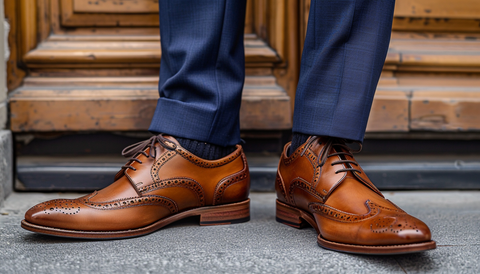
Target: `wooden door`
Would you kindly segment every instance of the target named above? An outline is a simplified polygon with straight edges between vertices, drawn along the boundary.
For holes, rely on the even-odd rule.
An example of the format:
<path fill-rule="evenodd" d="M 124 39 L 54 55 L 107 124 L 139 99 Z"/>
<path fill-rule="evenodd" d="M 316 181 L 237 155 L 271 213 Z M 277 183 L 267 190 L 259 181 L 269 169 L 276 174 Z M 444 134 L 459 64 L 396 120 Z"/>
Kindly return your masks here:
<path fill-rule="evenodd" d="M 8 84 L 10 92 L 10 126 L 13 132 L 109 131 L 147 130 L 156 103 L 159 62 L 161 58 L 156 0 L 20 0 L 5 2 L 6 14 L 11 24 L 10 43 L 11 57 L 8 63 Z M 390 48 L 374 102 L 367 133 L 412 134 L 428 131 L 460 133 L 480 131 L 480 25 L 480 2 L 476 0 L 397 0 Z M 296 1 L 282 0 L 248 0 L 245 35 L 247 75 L 241 110 L 241 129 L 246 130 L 282 130 L 290 128 L 294 94 L 298 77 L 299 61 L 308 14 L 309 0 Z"/>
<path fill-rule="evenodd" d="M 12 25 L 9 41 L 12 49 L 12 54 L 8 66 L 8 84 L 10 92 L 10 128 L 14 132 L 111 131 L 132 131 L 147 130 L 158 98 L 157 84 L 161 55 L 158 22 L 158 0 L 22 0 L 18 1 L 5 1 L 6 14 Z M 293 101 L 289 98 L 293 95 L 298 75 L 299 43 L 298 39 L 298 5 L 291 1 L 248 0 L 245 30 L 246 78 L 241 111 L 241 130 L 283 130 L 291 128 L 291 108 Z"/>

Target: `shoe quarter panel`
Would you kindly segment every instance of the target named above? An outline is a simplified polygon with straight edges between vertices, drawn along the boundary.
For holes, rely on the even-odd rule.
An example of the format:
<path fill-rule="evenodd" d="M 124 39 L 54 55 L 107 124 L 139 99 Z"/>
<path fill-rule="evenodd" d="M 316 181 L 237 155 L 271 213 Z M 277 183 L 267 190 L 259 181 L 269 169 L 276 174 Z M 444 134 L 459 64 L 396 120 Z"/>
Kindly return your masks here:
<path fill-rule="evenodd" d="M 278 173 L 279 179 L 277 179 L 277 184 L 283 182 L 285 193 L 280 194 L 285 195 L 285 199 L 288 204 L 296 205 L 304 209 L 308 208 L 309 200 L 313 199 L 318 202 L 322 195 L 317 195 L 314 190 L 312 182 L 313 182 L 315 171 L 313 164 L 308 157 L 302 156 L 299 153 L 291 154 L 291 157 L 284 157 L 281 162 Z M 279 190 L 283 190 L 280 186 L 278 186 Z"/>
<path fill-rule="evenodd" d="M 245 155 L 242 153 L 241 157 L 240 157 L 243 162 L 243 169 L 239 172 L 229 175 L 231 176 L 226 177 L 219 182 L 216 187 L 212 204 L 214 205 L 230 203 L 239 202 L 247 199 L 249 195 L 250 183 L 250 177 L 248 165 Z"/>
<path fill-rule="evenodd" d="M 195 181 L 188 178 L 174 178 L 170 179 L 161 181 L 140 189 L 143 195 L 154 195 L 158 196 L 167 197 L 176 203 L 179 211 L 181 211 L 205 205 L 205 193 L 203 189 L 199 183 Z"/>
<path fill-rule="evenodd" d="M 196 182 L 202 188 L 204 195 L 205 205 L 211 205 L 214 198 L 214 193 L 218 183 L 228 176 L 239 172 L 244 169 L 244 164 L 242 158 L 238 157 L 232 161 L 224 164 L 218 164 L 211 166 L 204 165 L 193 162 L 177 153 L 176 155 L 167 160 L 163 165 L 159 166 L 156 170 L 152 169 L 152 175 L 154 178 L 155 183 L 163 182 L 177 178 L 182 178 L 185 180 L 190 180 Z"/>
<path fill-rule="evenodd" d="M 305 157 L 300 156 L 294 159 L 286 158 L 283 159 L 283 165 L 281 165 L 281 172 L 282 178 L 285 184 L 285 187 L 287 191 L 295 180 L 301 179 L 307 182 L 312 182 L 314 175 L 314 168 L 312 164 L 309 159 Z"/>

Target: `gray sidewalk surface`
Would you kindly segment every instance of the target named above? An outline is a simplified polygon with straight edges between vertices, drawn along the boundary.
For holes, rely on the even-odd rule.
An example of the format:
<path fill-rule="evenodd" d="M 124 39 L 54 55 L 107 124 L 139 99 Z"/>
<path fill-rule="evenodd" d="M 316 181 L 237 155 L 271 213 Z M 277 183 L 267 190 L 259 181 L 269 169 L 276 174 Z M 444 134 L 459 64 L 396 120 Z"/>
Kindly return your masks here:
<path fill-rule="evenodd" d="M 480 273 L 480 191 L 416 191 L 412 192 L 385 192 L 387 197 L 408 212 L 426 222 L 431 228 L 438 246 L 436 250 L 416 254 L 389 256 L 369 256 L 345 254 L 322 249 L 316 245 L 316 233 L 313 228 L 295 229 L 276 222 L 274 214 L 275 193 L 252 193 L 251 221 L 246 223 L 213 227 L 198 226 L 198 220 L 193 218 L 180 221 L 152 234 L 143 237 L 111 241 L 94 241 L 65 239 L 35 234 L 22 229 L 20 225 L 24 212 L 31 206 L 41 201 L 61 197 L 77 197 L 77 194 L 12 193 L 0 210 L 0 273 L 209 273 Z"/>

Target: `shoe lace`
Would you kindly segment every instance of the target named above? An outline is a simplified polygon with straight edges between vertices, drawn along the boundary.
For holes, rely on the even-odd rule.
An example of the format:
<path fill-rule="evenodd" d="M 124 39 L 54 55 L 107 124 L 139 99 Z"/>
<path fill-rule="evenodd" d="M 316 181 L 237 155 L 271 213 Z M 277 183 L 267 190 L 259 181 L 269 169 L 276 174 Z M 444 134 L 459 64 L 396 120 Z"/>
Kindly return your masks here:
<path fill-rule="evenodd" d="M 176 145 L 172 142 L 167 139 L 161 134 L 152 137 L 148 139 L 128 146 L 122 150 L 122 156 L 126 157 L 130 157 L 129 162 L 121 168 L 130 169 L 136 171 L 136 168 L 132 166 L 128 163 L 137 162 L 141 164 L 144 163 L 136 157 L 141 154 L 149 158 L 149 157 L 156 158 L 157 152 L 155 148 L 155 144 L 158 143 L 167 149 L 172 150 L 176 150 Z M 148 154 L 144 150 L 149 147 L 150 149 Z"/>
<path fill-rule="evenodd" d="M 349 156 L 353 158 L 353 153 L 359 153 L 362 149 L 362 144 L 359 142 L 354 142 L 359 144 L 359 149 L 355 150 L 346 145 L 346 140 L 338 138 L 329 138 L 320 152 L 316 163 L 318 167 L 323 167 L 328 159 L 329 158 L 335 156 L 341 156 L 342 159 L 331 163 L 332 166 L 340 164 L 348 164 L 349 167 L 340 169 L 335 171 L 335 175 L 341 172 L 355 171 L 361 173 L 363 173 L 358 169 L 353 167 L 352 165 L 358 167 L 359 165 L 355 160 L 349 160 L 345 159 L 345 156 Z M 318 136 L 314 136 L 308 141 L 303 150 L 301 154 L 303 156 L 306 151 L 313 142 L 321 138 Z M 332 148 L 341 148 L 338 150 L 332 150 Z M 331 151 L 335 151 L 332 154 Z"/>

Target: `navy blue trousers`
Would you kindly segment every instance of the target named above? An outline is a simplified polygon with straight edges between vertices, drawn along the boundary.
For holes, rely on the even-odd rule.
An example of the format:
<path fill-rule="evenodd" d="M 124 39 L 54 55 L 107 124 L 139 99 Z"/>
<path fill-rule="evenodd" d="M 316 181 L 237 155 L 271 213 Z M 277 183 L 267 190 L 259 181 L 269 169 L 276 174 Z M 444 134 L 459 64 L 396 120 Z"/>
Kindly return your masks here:
<path fill-rule="evenodd" d="M 159 87 L 160 96 L 149 131 L 163 133 L 224 146 L 240 143 L 239 112 L 245 74 L 243 34 L 246 2 L 242 0 L 160 0 L 160 28 L 162 52 Z M 305 134 L 338 137 L 362 142 L 374 94 L 383 66 L 389 45 L 394 6 L 394 0 L 312 0 L 301 65 L 300 76 L 295 101 L 293 131 Z"/>

